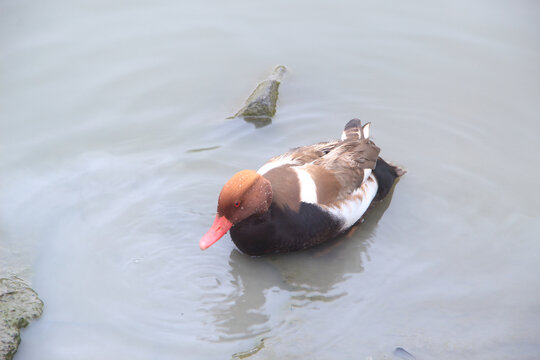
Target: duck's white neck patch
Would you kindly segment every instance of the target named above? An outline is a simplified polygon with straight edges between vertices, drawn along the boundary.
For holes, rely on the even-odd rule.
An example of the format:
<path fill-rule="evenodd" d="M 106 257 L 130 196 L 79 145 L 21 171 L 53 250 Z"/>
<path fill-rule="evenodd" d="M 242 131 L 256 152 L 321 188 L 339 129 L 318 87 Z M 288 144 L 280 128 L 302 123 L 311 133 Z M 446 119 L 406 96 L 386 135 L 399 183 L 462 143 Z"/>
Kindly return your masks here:
<path fill-rule="evenodd" d="M 299 184 L 300 188 L 300 201 L 307 203 L 317 203 L 317 190 L 316 185 L 313 179 L 309 173 L 301 168 L 296 167 L 292 169 L 294 169 L 298 177 Z"/>

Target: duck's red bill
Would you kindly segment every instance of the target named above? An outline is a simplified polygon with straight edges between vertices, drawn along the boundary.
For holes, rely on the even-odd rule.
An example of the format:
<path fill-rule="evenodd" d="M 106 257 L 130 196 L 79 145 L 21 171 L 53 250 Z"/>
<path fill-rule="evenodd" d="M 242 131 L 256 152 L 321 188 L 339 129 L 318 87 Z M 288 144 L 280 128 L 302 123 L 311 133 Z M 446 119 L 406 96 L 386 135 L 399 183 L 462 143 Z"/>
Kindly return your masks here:
<path fill-rule="evenodd" d="M 233 224 L 229 220 L 223 216 L 219 216 L 219 214 L 217 214 L 213 224 L 206 234 L 201 238 L 200 242 L 200 246 L 201 250 L 205 250 L 217 241 L 224 235 L 226 234 Z"/>

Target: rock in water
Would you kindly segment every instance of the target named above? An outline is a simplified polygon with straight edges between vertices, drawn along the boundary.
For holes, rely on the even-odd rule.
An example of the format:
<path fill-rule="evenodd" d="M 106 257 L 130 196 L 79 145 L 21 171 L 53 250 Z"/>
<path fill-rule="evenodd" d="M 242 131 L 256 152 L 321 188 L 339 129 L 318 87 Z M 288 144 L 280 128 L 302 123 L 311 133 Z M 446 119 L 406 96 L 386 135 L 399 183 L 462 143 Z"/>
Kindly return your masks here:
<path fill-rule="evenodd" d="M 261 127 L 271 123 L 271 119 L 274 115 L 276 110 L 276 104 L 278 97 L 278 91 L 281 79 L 286 71 L 285 66 L 280 65 L 275 67 L 273 73 L 265 80 L 257 85 L 257 86 L 245 102 L 245 104 L 232 118 L 243 117 L 245 121 L 251 122 L 257 127 Z"/>
<path fill-rule="evenodd" d="M 29 287 L 20 279 L 14 277 L 12 278 L 4 278 L 0 279 L 0 359 L 11 360 L 16 352 L 20 342 L 20 330 L 28 325 L 30 321 L 41 316 L 43 309 L 43 303 L 39 298 L 36 292 Z"/>
<path fill-rule="evenodd" d="M 398 347 L 394 350 L 393 354 L 401 359 L 406 360 L 416 360 L 416 358 L 402 347 Z"/>

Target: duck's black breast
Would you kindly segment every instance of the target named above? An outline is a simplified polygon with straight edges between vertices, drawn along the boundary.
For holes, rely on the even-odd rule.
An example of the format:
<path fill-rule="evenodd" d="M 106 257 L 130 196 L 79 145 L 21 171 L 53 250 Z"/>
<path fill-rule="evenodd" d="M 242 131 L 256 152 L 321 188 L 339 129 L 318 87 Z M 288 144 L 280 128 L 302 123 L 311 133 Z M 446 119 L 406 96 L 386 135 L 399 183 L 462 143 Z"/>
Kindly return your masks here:
<path fill-rule="evenodd" d="M 280 252 L 286 252 L 304 249 L 321 243 L 338 235 L 341 225 L 340 221 L 316 205 L 307 203 L 301 202 L 298 212 L 287 207 L 283 208 L 273 203 L 267 212 L 262 215 L 254 215 L 233 226 L 230 231 L 231 238 L 235 244 L 242 252 L 254 256 Z"/>

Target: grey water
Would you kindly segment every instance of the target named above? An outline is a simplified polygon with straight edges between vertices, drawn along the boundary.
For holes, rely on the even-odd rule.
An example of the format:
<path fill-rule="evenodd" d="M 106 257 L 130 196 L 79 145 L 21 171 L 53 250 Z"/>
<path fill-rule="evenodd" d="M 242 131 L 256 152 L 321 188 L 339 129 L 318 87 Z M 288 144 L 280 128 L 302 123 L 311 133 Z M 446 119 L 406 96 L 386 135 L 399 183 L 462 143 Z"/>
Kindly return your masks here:
<path fill-rule="evenodd" d="M 540 160 L 540 4 L 536 1 L 352 1 L 122 1 L 0 1 L 0 272 L 16 275 L 30 282 L 45 303 L 44 315 L 24 330 L 16 360 L 129 359 L 400 359 L 540 359 Z M 197 242 L 213 222 L 219 190 L 230 176 L 241 169 L 256 169 L 271 157 L 297 146 L 338 138 L 345 123 L 353 117 L 372 122 L 371 133 L 384 158 L 408 169 L 388 199 L 372 209 L 359 229 L 350 236 L 307 251 L 253 259 L 236 251 L 228 235 L 202 253 Z M 270 125 L 258 128 L 240 119 L 227 119 L 278 63 L 289 67 L 281 85 L 277 111 Z"/>

